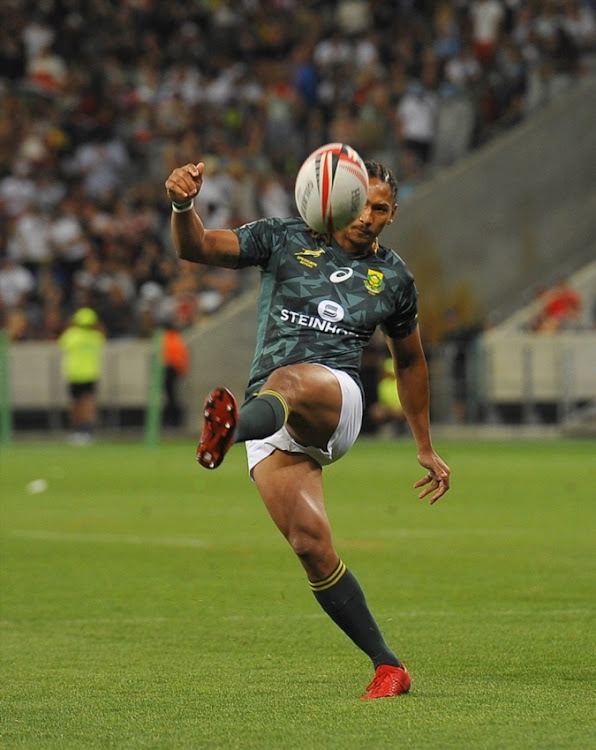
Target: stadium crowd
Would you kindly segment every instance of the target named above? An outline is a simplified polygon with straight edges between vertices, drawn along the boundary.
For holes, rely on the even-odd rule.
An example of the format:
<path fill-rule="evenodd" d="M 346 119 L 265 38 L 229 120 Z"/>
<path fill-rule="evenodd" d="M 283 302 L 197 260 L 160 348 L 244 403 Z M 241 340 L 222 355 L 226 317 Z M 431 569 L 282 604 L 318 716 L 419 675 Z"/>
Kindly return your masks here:
<path fill-rule="evenodd" d="M 0 320 L 12 340 L 57 339 L 74 311 L 83 306 L 97 310 L 109 338 L 150 335 L 156 325 L 167 321 L 182 329 L 195 325 L 255 281 L 249 270 L 237 274 L 179 262 L 172 250 L 163 181 L 175 165 L 204 157 L 208 176 L 198 202 L 207 226 L 234 226 L 257 217 L 294 214 L 293 177 L 305 155 L 327 141 L 347 141 L 369 158 L 378 158 L 393 166 L 400 181 L 402 202 L 437 170 L 519 122 L 583 74 L 596 49 L 595 3 L 581 0 L 444 0 L 437 2 L 370 0 L 198 0 L 177 4 L 146 0 L 5 0 L 0 37 Z"/>

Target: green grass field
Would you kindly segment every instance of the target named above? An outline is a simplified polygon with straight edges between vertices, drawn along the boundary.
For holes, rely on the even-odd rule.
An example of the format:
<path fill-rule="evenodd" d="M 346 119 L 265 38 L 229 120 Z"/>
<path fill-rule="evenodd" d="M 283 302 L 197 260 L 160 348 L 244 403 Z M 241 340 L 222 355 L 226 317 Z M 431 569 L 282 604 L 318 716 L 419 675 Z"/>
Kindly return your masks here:
<path fill-rule="evenodd" d="M 83 449 L 54 443 L 16 444 L 3 449 L 0 458 L 1 522 L 1 747 L 37 750 L 237 748 L 315 749 L 444 748 L 580 749 L 595 748 L 594 554 L 596 442 L 449 442 L 437 446 L 454 471 L 452 492 L 434 507 L 419 500 L 411 485 L 421 475 L 411 442 L 360 442 L 340 463 L 326 471 L 327 501 L 339 551 L 359 579 L 388 641 L 405 661 L 415 681 L 410 695 L 391 700 L 359 701 L 372 672 L 368 659 L 324 616 L 306 585 L 300 566 L 266 514 L 246 474 L 243 448 L 234 448 L 221 469 L 208 473 L 194 464 L 194 444 L 170 443 L 152 449 L 140 444 L 97 444 Z M 30 494 L 26 485 L 41 477 L 49 483 L 46 491 Z"/>

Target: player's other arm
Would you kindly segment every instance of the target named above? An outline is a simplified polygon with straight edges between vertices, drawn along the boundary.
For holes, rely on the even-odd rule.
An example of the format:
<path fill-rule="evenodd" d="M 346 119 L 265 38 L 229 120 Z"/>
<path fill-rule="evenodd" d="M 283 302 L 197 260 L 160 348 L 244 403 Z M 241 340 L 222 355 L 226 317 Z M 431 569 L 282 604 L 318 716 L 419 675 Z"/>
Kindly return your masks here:
<path fill-rule="evenodd" d="M 433 503 L 449 489 L 449 468 L 435 452 L 432 444 L 430 425 L 430 401 L 428 369 L 420 337 L 419 329 L 417 327 L 413 333 L 402 339 L 385 338 L 393 359 L 400 401 L 416 442 L 419 463 L 427 469 L 429 474 L 414 485 L 420 487 L 429 484 L 427 488 L 420 493 L 420 497 L 424 497 L 431 492 L 435 492 L 429 500 Z"/>
<path fill-rule="evenodd" d="M 172 209 L 171 222 L 172 237 L 177 254 L 181 259 L 193 262 L 231 268 L 237 268 L 240 249 L 238 239 L 235 233 L 229 229 L 207 230 L 194 208 L 185 209 L 198 194 L 202 186 L 204 165 L 201 161 L 196 165 L 191 163 L 173 170 L 165 183 L 168 198 L 179 207 L 178 211 Z"/>
<path fill-rule="evenodd" d="M 386 337 L 387 344 L 392 355 L 397 382 L 397 390 L 405 413 L 413 433 L 419 451 L 427 451 L 432 449 L 430 430 L 429 387 L 428 369 L 420 338 L 419 328 L 402 340 Z"/>

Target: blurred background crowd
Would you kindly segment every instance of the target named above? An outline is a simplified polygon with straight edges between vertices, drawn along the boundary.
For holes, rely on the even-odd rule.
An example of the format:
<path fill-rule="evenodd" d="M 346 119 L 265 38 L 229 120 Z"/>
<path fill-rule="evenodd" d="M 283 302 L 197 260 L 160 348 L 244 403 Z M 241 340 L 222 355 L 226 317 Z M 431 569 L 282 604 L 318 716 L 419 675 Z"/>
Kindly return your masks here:
<path fill-rule="evenodd" d="M 444 167 L 518 123 L 576 81 L 593 59 L 596 40 L 596 10 L 589 0 L 445 0 L 437 2 L 374 0 L 190 0 L 182 4 L 147 0 L 4 0 L 0 36 L 0 320 L 12 340 L 57 340 L 75 309 L 89 306 L 98 312 L 108 338 L 144 337 L 166 322 L 183 330 L 198 323 L 255 282 L 252 271 L 213 270 L 177 261 L 169 238 L 170 207 L 162 185 L 174 166 L 204 159 L 207 177 L 197 205 L 208 227 L 232 227 L 262 216 L 294 215 L 293 179 L 304 156 L 326 141 L 347 141 L 367 158 L 379 158 L 393 168 L 400 182 L 400 202 L 407 201 L 420 185 Z"/>

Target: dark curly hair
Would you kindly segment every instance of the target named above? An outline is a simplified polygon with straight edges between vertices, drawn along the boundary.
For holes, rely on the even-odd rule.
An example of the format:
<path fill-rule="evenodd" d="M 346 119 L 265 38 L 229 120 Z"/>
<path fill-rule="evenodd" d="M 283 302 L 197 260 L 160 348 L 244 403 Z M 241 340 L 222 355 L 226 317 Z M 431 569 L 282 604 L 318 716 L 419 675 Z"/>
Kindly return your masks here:
<path fill-rule="evenodd" d="M 365 161 L 365 164 L 369 178 L 375 178 L 382 182 L 386 183 L 390 186 L 393 196 L 395 202 L 397 202 L 398 188 L 398 183 L 392 171 L 381 163 L 373 161 Z"/>

